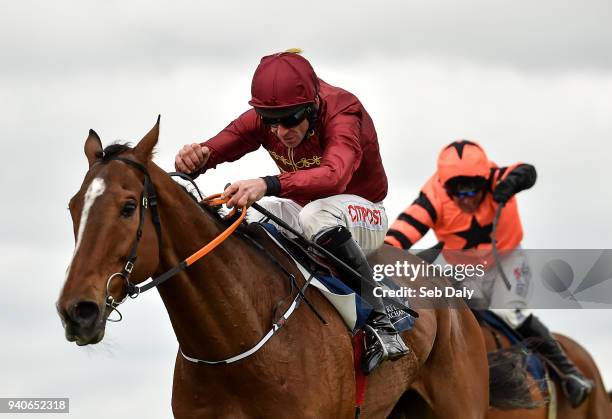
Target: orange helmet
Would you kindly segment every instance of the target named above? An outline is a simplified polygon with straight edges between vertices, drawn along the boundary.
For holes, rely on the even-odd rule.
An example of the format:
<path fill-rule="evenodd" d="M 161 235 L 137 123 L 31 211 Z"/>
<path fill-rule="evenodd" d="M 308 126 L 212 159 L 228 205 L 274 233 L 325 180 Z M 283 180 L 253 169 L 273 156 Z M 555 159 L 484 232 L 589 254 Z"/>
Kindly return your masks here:
<path fill-rule="evenodd" d="M 439 155 L 437 164 L 439 181 L 442 185 L 446 184 L 449 180 L 455 177 L 477 177 L 488 178 L 489 172 L 489 161 L 482 147 L 477 143 L 466 140 L 456 140 L 441 150 Z"/>
<path fill-rule="evenodd" d="M 309 61 L 297 53 L 291 52 L 283 52 L 263 57 L 254 74 L 251 87 L 252 98 L 248 103 L 255 108 L 271 110 L 293 107 L 315 102 L 319 88 L 319 81 Z"/>

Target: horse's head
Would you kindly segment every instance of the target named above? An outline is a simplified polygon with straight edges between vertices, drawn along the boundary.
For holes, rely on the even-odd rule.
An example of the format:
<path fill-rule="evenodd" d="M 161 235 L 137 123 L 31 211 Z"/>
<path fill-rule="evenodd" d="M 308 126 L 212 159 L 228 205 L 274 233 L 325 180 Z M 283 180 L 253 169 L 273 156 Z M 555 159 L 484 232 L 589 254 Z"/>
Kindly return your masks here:
<path fill-rule="evenodd" d="M 112 304 L 122 300 L 128 291 L 128 278 L 133 283 L 142 282 L 154 273 L 159 263 L 159 239 L 153 224 L 151 211 L 145 210 L 147 193 L 144 185 L 151 162 L 152 151 L 158 140 L 159 121 L 134 148 L 118 144 L 112 145 L 103 150 L 101 141 L 97 134 L 91 129 L 85 142 L 84 151 L 89 163 L 89 169 L 79 190 L 71 199 L 69 205 L 76 243 L 71 262 L 67 270 L 65 283 L 57 303 L 57 309 L 62 321 L 67 339 L 81 345 L 97 343 L 103 338 L 106 321 L 112 310 Z M 132 266 L 126 266 L 133 250 L 138 261 Z M 138 231 L 142 231 L 141 240 L 137 240 Z"/>

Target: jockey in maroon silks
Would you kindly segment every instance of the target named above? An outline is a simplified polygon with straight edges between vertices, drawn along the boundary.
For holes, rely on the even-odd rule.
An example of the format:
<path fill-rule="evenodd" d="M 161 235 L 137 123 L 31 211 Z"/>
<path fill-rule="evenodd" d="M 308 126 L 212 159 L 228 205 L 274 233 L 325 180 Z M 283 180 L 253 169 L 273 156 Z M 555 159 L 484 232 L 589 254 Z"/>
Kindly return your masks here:
<path fill-rule="evenodd" d="M 319 79 L 308 61 L 297 53 L 285 52 L 263 57 L 254 74 L 251 87 L 252 99 L 248 102 L 253 108 L 242 114 L 217 135 L 205 142 L 185 145 L 175 158 L 176 170 L 197 175 L 221 163 L 234 161 L 263 146 L 279 168 L 281 174 L 234 182 L 224 192 L 229 207 L 249 205 L 256 202 L 279 217 L 293 228 L 324 247 L 363 276 L 361 284 L 349 281 L 350 275 L 342 275 L 350 286 L 375 308 L 366 323 L 367 348 L 362 367 L 367 374 L 387 359 L 396 359 L 408 353 L 408 349 L 388 318 L 381 298 L 373 295 L 373 289 L 377 286 L 365 255 L 382 245 L 388 225 L 387 216 L 382 202 L 387 194 L 387 179 L 381 159 L 376 131 L 371 118 L 357 97 L 342 89 L 330 85 Z"/>

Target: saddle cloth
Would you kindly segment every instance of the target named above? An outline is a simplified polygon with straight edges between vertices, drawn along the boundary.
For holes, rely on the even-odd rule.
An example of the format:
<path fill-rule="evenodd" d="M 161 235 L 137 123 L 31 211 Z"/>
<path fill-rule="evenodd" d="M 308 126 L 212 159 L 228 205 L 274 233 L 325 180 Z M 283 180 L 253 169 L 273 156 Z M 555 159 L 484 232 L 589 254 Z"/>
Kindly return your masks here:
<path fill-rule="evenodd" d="M 371 306 L 354 291 L 338 278 L 332 275 L 328 268 L 321 264 L 313 264 L 313 258 L 299 245 L 279 232 L 274 225 L 267 223 L 249 223 L 249 230 L 257 228 L 263 230 L 276 245 L 292 260 L 306 279 L 312 278 L 310 283 L 321 292 L 336 309 L 351 332 L 355 333 L 363 327 L 372 310 Z M 384 302 L 387 313 L 391 321 L 399 332 L 407 331 L 413 328 L 415 319 L 408 310 L 408 301 L 397 298 L 385 298 Z M 379 285 L 398 290 L 399 286 L 386 277 Z"/>

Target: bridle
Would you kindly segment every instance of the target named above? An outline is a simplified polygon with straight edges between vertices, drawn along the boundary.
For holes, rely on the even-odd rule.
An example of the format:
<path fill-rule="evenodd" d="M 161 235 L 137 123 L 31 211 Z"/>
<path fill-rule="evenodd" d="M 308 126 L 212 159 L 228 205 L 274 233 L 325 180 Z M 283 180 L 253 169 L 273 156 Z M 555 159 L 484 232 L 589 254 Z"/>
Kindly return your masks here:
<path fill-rule="evenodd" d="M 133 299 L 138 297 L 142 293 L 159 285 L 185 269 L 192 264 L 213 250 L 235 231 L 246 215 L 246 208 L 243 207 L 238 218 L 225 230 L 214 239 L 174 267 L 141 286 L 136 285 L 130 281 L 130 277 L 136 263 L 138 246 L 142 237 L 146 209 L 150 207 L 153 222 L 159 242 L 159 246 L 161 249 L 161 225 L 158 208 L 157 193 L 151 180 L 147 167 L 133 160 L 118 156 L 107 158 L 106 162 L 115 160 L 121 161 L 138 170 L 144 175 L 144 185 L 140 200 L 139 213 L 139 222 L 135 239 L 126 262 L 121 271 L 111 274 L 107 280 L 105 294 L 105 304 L 111 311 L 115 311 L 120 315 L 118 319 L 107 318 L 108 321 L 115 322 L 121 321 L 122 316 L 117 307 L 129 297 Z M 126 295 L 122 300 L 115 300 L 110 291 L 111 282 L 116 278 L 123 279 Z M 226 200 L 219 198 L 221 194 L 216 194 L 203 199 L 204 202 L 211 206 L 224 204 Z M 233 216 L 237 212 L 235 208 L 227 217 Z"/>
<path fill-rule="evenodd" d="M 121 271 L 114 273 L 107 279 L 105 303 L 111 310 L 117 311 L 119 318 L 114 320 L 109 318 L 109 321 L 121 321 L 122 315 L 116 308 L 125 301 L 127 297 L 136 298 L 140 293 L 144 291 L 141 287 L 138 287 L 130 281 L 130 277 L 136 262 L 137 256 L 137 250 L 141 240 L 144 226 L 145 211 L 149 206 L 151 210 L 152 219 L 161 248 L 161 226 L 157 202 L 157 194 L 147 169 L 145 166 L 133 160 L 117 156 L 108 159 L 107 161 L 117 160 L 125 163 L 139 170 L 144 176 L 144 185 L 140 200 L 139 211 L 139 222 L 136 234 L 136 238 L 132 246 L 126 262 Z M 125 297 L 120 300 L 115 300 L 110 291 L 110 286 L 114 278 L 123 278 L 126 293 Z"/>

